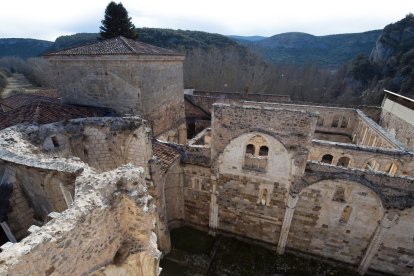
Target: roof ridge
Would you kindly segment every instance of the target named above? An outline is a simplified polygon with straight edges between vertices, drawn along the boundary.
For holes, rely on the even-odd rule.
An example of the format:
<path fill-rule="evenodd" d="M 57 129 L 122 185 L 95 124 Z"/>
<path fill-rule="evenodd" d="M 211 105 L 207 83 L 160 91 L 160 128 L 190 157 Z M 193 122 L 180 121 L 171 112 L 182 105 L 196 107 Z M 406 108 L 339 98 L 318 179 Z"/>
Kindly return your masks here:
<path fill-rule="evenodd" d="M 137 54 L 138 52 L 128 43 L 127 38 L 126 38 L 122 36 L 119 37 L 121 40 L 132 52 Z"/>

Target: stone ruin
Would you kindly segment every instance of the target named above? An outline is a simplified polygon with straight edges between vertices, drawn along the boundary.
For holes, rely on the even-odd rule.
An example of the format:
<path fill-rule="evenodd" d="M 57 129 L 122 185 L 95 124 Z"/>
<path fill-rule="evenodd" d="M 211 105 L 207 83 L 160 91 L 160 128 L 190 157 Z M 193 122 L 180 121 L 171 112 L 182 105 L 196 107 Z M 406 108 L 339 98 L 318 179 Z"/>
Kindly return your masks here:
<path fill-rule="evenodd" d="M 287 96 L 259 94 L 244 94 L 183 90 L 182 71 L 183 57 L 168 50 L 121 38 L 67 50 L 45 56 L 54 67 L 65 110 L 84 108 L 104 108 L 113 110 L 82 118 L 83 111 L 61 120 L 46 115 L 42 122 L 33 120 L 52 109 L 38 109 L 34 116 L 8 125 L 0 133 L 0 213 L 3 243 L 0 255 L 0 275 L 159 275 L 159 258 L 171 250 L 170 230 L 187 225 L 215 234 L 221 233 L 264 245 L 280 254 L 288 251 L 320 257 L 343 263 L 363 274 L 367 272 L 412 275 L 414 270 L 414 156 L 411 138 L 414 132 L 414 101 L 388 91 L 381 107 L 335 107 L 293 102 Z M 8 118 L 22 106 L 0 112 L 0 119 Z"/>

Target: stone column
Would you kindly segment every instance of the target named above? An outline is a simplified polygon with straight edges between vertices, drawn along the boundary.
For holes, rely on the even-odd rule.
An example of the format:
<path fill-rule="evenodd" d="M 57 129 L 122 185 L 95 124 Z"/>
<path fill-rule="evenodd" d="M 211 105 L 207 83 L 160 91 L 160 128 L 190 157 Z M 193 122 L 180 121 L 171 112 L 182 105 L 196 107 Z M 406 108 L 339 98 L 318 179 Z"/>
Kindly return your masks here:
<path fill-rule="evenodd" d="M 286 204 L 286 208 L 283 222 L 279 239 L 277 249 L 277 253 L 281 255 L 282 254 L 283 254 L 285 249 L 289 232 L 296 204 L 297 204 L 299 198 L 298 194 L 293 194 L 293 195 L 289 193 L 288 198 Z"/>
<path fill-rule="evenodd" d="M 185 125 L 181 125 L 178 129 L 178 143 L 181 144 L 185 144 L 187 140 L 187 132 L 186 127 Z"/>
<path fill-rule="evenodd" d="M 379 249 L 380 245 L 383 240 L 384 236 L 392 225 L 397 221 L 398 214 L 393 212 L 391 213 L 386 213 L 383 218 L 379 223 L 373 236 L 370 241 L 370 242 L 360 263 L 358 268 L 358 272 L 362 275 L 366 273 L 368 269 L 372 262 L 373 258 Z"/>
<path fill-rule="evenodd" d="M 217 194 L 218 194 L 216 190 L 216 177 L 214 176 L 211 177 L 212 188 L 211 193 L 210 212 L 209 221 L 210 233 L 215 234 L 215 230 L 217 229 L 218 225 L 218 213 Z"/>

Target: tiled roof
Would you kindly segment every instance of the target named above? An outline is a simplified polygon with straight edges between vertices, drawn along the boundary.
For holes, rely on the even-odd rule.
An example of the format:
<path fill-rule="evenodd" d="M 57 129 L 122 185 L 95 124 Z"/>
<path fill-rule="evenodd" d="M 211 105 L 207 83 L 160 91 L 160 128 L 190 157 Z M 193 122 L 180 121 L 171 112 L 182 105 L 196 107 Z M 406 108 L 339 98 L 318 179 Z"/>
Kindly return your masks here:
<path fill-rule="evenodd" d="M 155 55 L 181 56 L 181 55 L 171 50 L 158 47 L 144 43 L 122 37 L 115 38 L 104 40 L 93 44 L 77 47 L 66 49 L 56 52 L 47 54 L 46 56 L 59 56 L 88 55 Z"/>
<path fill-rule="evenodd" d="M 160 162 L 161 173 L 163 174 L 167 172 L 170 167 L 181 155 L 178 150 L 177 150 L 166 144 L 160 142 L 154 139 L 152 143 L 153 154 Z"/>
<path fill-rule="evenodd" d="M 17 124 L 23 123 L 44 124 L 77 118 L 94 117 L 114 116 L 114 112 L 112 110 L 105 108 L 90 107 L 84 106 L 67 105 L 50 102 L 38 102 L 36 103 L 30 104 L 0 114 L 0 130 Z"/>
<path fill-rule="evenodd" d="M 4 106 L 8 109 L 14 109 L 19 108 L 23 106 L 37 103 L 42 102 L 59 103 L 60 101 L 59 99 L 45 96 L 41 96 L 36 94 L 17 94 L 6 98 L 1 101 L 0 102 L 0 106 Z"/>

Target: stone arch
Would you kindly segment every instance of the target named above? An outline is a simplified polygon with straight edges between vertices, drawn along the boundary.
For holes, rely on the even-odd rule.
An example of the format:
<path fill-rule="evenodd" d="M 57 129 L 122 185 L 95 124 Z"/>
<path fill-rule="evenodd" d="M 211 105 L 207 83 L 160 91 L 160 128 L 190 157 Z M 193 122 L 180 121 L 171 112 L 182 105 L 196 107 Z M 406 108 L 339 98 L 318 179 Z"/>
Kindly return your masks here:
<path fill-rule="evenodd" d="M 362 168 L 362 169 L 372 171 L 380 171 L 380 164 L 377 159 L 373 158 L 369 158 L 364 164 Z"/>
<path fill-rule="evenodd" d="M 399 173 L 399 172 L 403 165 L 402 164 L 400 161 L 387 158 L 388 159 L 383 159 L 380 166 L 380 170 L 387 174 L 391 176 L 394 176 Z"/>
<path fill-rule="evenodd" d="M 336 165 L 339 166 L 346 167 L 350 167 L 352 163 L 353 165 L 352 159 L 351 157 L 347 155 L 342 155 L 344 156 L 339 157 Z"/>
<path fill-rule="evenodd" d="M 355 181 L 344 179 L 325 179 L 316 182 L 303 189 L 299 194 L 299 199 L 293 217 L 291 228 L 289 235 L 288 246 L 301 250 L 354 264 L 358 263 L 362 257 L 362 252 L 367 248 L 369 241 L 385 212 L 382 200 L 375 191 L 360 183 Z"/>
<path fill-rule="evenodd" d="M 321 158 L 320 157 L 320 162 L 323 163 L 328 164 L 332 164 L 334 157 L 332 154 L 328 153 L 329 154 L 323 154 Z"/>
<path fill-rule="evenodd" d="M 225 173 L 241 175 L 244 174 L 260 174 L 260 176 L 287 181 L 291 174 L 291 156 L 284 145 L 276 138 L 266 133 L 254 131 L 242 134 L 230 141 L 224 149 L 222 154 L 218 157 L 218 165 L 220 173 Z M 251 141 L 254 137 L 262 137 L 266 144 L 255 145 L 255 154 L 257 158 L 266 159 L 267 165 L 266 171 L 258 172 L 243 169 L 245 162 L 246 149 L 247 145 L 252 144 Z M 268 151 L 268 156 L 259 156 L 260 146 L 266 146 Z"/>
<path fill-rule="evenodd" d="M 72 204 L 74 196 L 74 185 L 68 185 L 64 182 L 63 177 L 60 173 L 56 172 L 51 172 L 45 176 L 43 188 L 47 199 L 48 199 L 50 205 L 53 209 L 53 211 L 61 212 L 65 210 Z"/>

